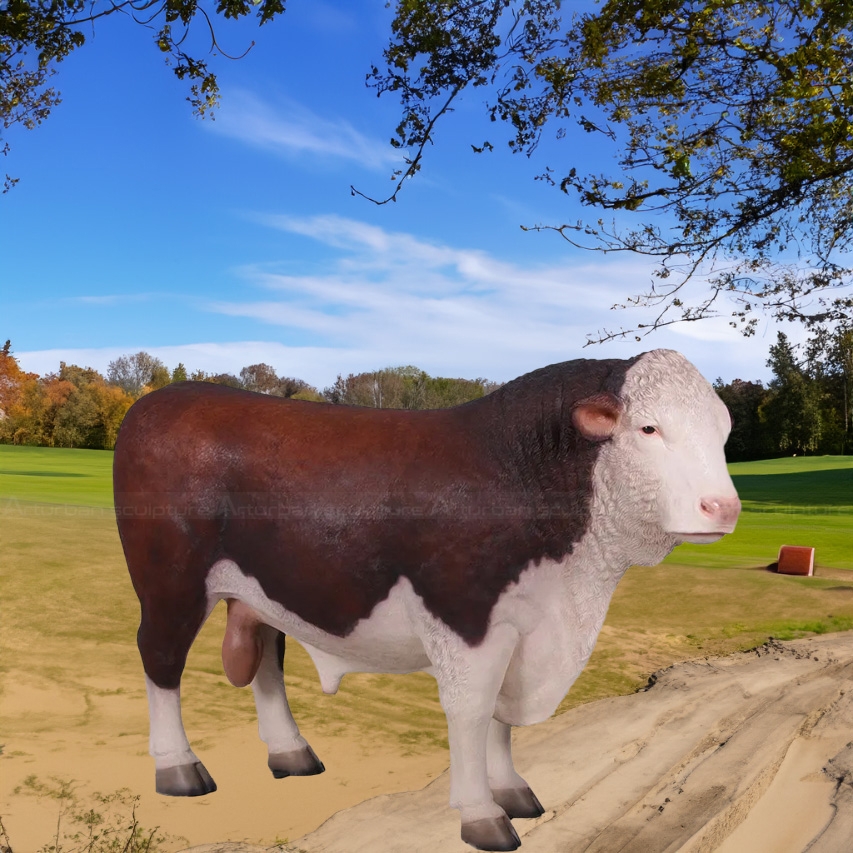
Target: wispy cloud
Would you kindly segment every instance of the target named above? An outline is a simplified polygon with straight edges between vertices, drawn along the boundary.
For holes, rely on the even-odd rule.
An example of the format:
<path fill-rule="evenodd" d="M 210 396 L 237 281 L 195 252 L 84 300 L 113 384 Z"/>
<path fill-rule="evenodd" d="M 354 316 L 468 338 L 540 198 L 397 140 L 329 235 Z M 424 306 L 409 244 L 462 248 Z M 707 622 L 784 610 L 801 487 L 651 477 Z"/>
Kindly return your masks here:
<path fill-rule="evenodd" d="M 283 328 L 282 335 L 305 334 L 314 342 L 348 351 L 347 370 L 367 369 L 395 363 L 415 363 L 433 373 L 460 373 L 506 379 L 547 363 L 577 357 L 622 357 L 655 347 L 668 346 L 696 354 L 697 362 L 705 360 L 714 375 L 729 374 L 724 361 L 730 356 L 742 365 L 744 340 L 718 323 L 710 335 L 692 335 L 665 330 L 639 344 L 632 338 L 614 342 L 603 348 L 583 349 L 587 334 L 604 325 L 617 326 L 620 318 L 606 309 L 650 283 L 651 267 L 641 261 L 598 259 L 578 263 L 576 258 L 560 263 L 520 264 L 501 260 L 486 252 L 439 243 L 338 216 L 295 217 L 287 215 L 257 216 L 264 225 L 313 239 L 325 247 L 325 268 L 319 273 L 295 275 L 268 264 L 245 267 L 238 271 L 247 282 L 266 292 L 260 299 L 209 302 L 210 311 Z M 720 354 L 721 340 L 738 345 L 739 353 Z"/>
<path fill-rule="evenodd" d="M 206 127 L 216 132 L 283 156 L 309 155 L 317 157 L 354 161 L 366 169 L 382 169 L 400 161 L 400 155 L 394 152 L 385 140 L 367 136 L 343 119 L 324 118 L 289 98 L 273 105 L 242 89 L 232 89 L 227 92 L 215 122 L 206 123 Z"/>
<path fill-rule="evenodd" d="M 313 333 L 329 343 L 345 342 L 353 348 L 376 348 L 400 354 L 398 360 L 440 364 L 442 370 L 473 359 L 481 372 L 498 361 L 523 360 L 532 367 L 557 353 L 567 358 L 567 331 L 576 330 L 570 349 L 576 353 L 595 312 L 620 292 L 600 269 L 565 264 L 524 267 L 495 259 L 483 251 L 453 247 L 336 216 L 303 217 L 271 216 L 260 219 L 269 226 L 310 237 L 339 252 L 323 274 L 306 276 L 284 274 L 262 264 L 240 270 L 248 281 L 267 291 L 271 298 L 237 302 L 215 301 L 208 305 L 212 311 Z"/>
<path fill-rule="evenodd" d="M 124 304 L 144 302 L 149 300 L 153 294 L 143 293 L 137 294 L 117 294 L 95 295 L 83 295 L 70 297 L 66 297 L 62 300 L 69 303 L 98 306 L 115 306 Z"/>
<path fill-rule="evenodd" d="M 742 338 L 722 320 L 669 327 L 638 343 L 633 337 L 584 350 L 586 334 L 604 326 L 617 328 L 622 318 L 606 309 L 650 283 L 651 267 L 641 261 L 584 256 L 582 264 L 575 255 L 559 263 L 505 261 L 485 251 L 447 244 L 337 216 L 302 217 L 268 215 L 254 217 L 261 224 L 317 242 L 317 251 L 299 252 L 305 262 L 259 263 L 235 270 L 245 284 L 236 296 L 193 300 L 191 328 L 203 342 L 154 347 L 139 339 L 119 348 L 49 350 L 19 354 L 24 368 L 40 373 L 55 370 L 60 360 L 105 369 L 116 356 L 145 349 L 172 367 L 181 361 L 190 369 L 236 373 L 245 365 L 266 361 L 282 374 L 297 376 L 321 388 L 332 383 L 337 373 L 355 372 L 412 363 L 435 375 L 477 377 L 504 381 L 546 364 L 570 359 L 628 357 L 650 348 L 669 347 L 684 352 L 708 378 L 766 378 L 767 337 Z M 253 321 L 250 341 L 216 341 L 204 313 Z M 638 315 L 631 313 L 622 322 L 631 327 Z"/>

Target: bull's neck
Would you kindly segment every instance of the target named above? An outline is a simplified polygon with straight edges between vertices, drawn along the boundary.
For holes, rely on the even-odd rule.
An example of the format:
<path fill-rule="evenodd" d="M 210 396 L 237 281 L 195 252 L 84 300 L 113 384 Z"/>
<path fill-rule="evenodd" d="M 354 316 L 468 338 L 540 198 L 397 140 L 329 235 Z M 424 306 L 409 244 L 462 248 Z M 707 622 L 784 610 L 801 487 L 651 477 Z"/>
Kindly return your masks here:
<path fill-rule="evenodd" d="M 582 536 L 587 526 L 593 491 L 593 473 L 600 446 L 584 440 L 571 426 L 571 408 L 574 398 L 566 392 L 559 372 L 541 371 L 527 377 L 525 382 L 511 383 L 483 400 L 482 422 L 492 458 L 500 460 L 502 488 L 519 493 L 523 504 L 532 514 L 531 535 L 540 545 L 542 554 L 550 559 L 560 560 Z"/>
<path fill-rule="evenodd" d="M 532 492 L 555 492 L 566 495 L 576 483 L 577 463 L 588 463 L 596 455 L 594 446 L 580 438 L 571 426 L 571 407 L 574 401 L 566 392 L 559 372 L 538 371 L 523 379 L 510 383 L 482 400 L 487 418 L 487 431 L 493 451 L 503 462 L 508 475 L 515 478 Z"/>

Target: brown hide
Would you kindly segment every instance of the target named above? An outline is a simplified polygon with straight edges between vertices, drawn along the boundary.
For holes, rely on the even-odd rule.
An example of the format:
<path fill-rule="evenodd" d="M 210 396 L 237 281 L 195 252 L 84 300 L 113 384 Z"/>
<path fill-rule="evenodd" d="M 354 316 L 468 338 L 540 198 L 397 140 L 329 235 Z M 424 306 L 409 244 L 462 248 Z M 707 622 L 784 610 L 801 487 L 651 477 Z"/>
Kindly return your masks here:
<path fill-rule="evenodd" d="M 130 573 L 142 605 L 139 644 L 147 674 L 159 687 L 176 688 L 188 648 L 207 613 L 205 577 L 212 564 L 227 557 L 260 583 L 267 597 L 330 634 L 345 636 L 385 598 L 401 576 L 407 577 L 427 608 L 472 645 L 484 638 L 492 608 L 503 590 L 531 563 L 564 557 L 584 533 L 588 519 L 592 472 L 600 444 L 582 437 L 572 423 L 572 407 L 585 398 L 604 392 L 618 396 L 631 360 L 579 360 L 551 366 L 519 378 L 485 398 L 453 409 L 426 411 L 377 410 L 279 399 L 206 383 L 179 383 L 142 397 L 127 414 L 117 441 L 114 468 L 117 521 Z"/>

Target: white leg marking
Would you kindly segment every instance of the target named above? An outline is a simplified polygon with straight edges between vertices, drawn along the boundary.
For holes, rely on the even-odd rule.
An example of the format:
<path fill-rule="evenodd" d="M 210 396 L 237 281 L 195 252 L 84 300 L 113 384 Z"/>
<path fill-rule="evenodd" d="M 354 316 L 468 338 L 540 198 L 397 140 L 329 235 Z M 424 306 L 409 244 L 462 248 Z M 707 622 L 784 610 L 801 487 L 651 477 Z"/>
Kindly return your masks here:
<path fill-rule="evenodd" d="M 492 790 L 498 790 L 528 788 L 527 782 L 514 770 L 511 752 L 511 726 L 492 718 L 488 729 L 487 752 L 488 780 Z"/>
<path fill-rule="evenodd" d="M 494 713 L 496 699 L 518 639 L 518 632 L 511 625 L 503 624 L 491 629 L 488 636 L 480 646 L 472 648 L 446 627 L 433 626 L 425 640 L 425 646 L 436 672 L 441 703 L 447 717 L 451 770 L 450 806 L 460 810 L 463 825 L 490 818 L 505 818 L 505 812 L 493 800 L 487 773 L 487 742 L 489 725 Z"/>
<path fill-rule="evenodd" d="M 198 759 L 191 750 L 182 722 L 180 698 L 180 688 L 172 689 L 164 689 L 157 686 L 146 675 L 145 680 L 148 698 L 150 727 L 149 752 L 154 759 L 156 768 L 160 770 L 180 765 L 197 763 Z"/>
<path fill-rule="evenodd" d="M 263 645 L 263 652 L 260 665 L 251 685 L 254 695 L 258 718 L 259 733 L 261 740 L 267 744 L 270 754 L 288 752 L 306 747 L 307 743 L 301 735 L 289 708 L 283 678 L 276 659 L 276 650 L 277 630 L 264 624 L 260 629 Z"/>

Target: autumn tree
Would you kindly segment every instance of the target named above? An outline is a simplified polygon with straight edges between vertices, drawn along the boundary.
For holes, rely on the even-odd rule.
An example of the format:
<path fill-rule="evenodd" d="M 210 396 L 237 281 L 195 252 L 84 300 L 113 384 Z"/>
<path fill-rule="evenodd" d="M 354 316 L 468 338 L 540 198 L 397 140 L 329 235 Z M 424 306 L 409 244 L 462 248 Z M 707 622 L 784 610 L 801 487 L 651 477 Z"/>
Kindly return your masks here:
<path fill-rule="evenodd" d="M 334 384 L 323 391 L 325 398 L 333 403 L 378 408 L 407 408 L 404 403 L 405 375 L 419 372 L 415 367 L 398 367 L 347 375 L 346 379 L 339 373 Z"/>
<path fill-rule="evenodd" d="M 345 378 L 339 374 L 334 384 L 324 390 L 323 395 L 328 401 L 337 404 L 354 405 L 378 408 L 416 409 L 445 408 L 480 398 L 496 388 L 499 384 L 483 379 L 470 380 L 433 377 L 415 366 L 401 366 L 349 375 Z"/>
<path fill-rule="evenodd" d="M 493 121 L 506 126 L 510 150 L 533 157 L 543 139 L 563 141 L 564 156 L 543 163 L 538 177 L 590 210 L 584 220 L 535 226 L 556 232 L 572 244 L 610 252 L 633 252 L 658 261 L 655 285 L 624 303 L 655 308 L 653 321 L 599 332 L 588 343 L 631 333 L 638 338 L 661 326 L 723 314 L 747 335 L 753 333 L 760 313 L 814 327 L 853 319 L 849 254 L 853 237 L 853 86 L 853 4 L 829 0 L 611 0 L 582 12 L 552 0 L 425 0 L 397 3 L 384 65 L 372 68 L 369 84 L 401 101 L 403 113 L 392 143 L 408 157 L 389 199 L 395 199 L 406 180 L 420 170 L 425 150 L 436 140 L 437 123 L 463 91 L 473 88 Z M 586 133 L 615 157 L 614 169 L 597 174 L 578 160 L 574 139 Z M 479 152 L 493 150 L 494 142 L 475 140 Z M 702 283 L 698 296 L 685 285 L 693 279 Z"/>
<path fill-rule="evenodd" d="M 73 441 L 73 437 L 69 435 L 67 419 L 63 417 L 62 412 L 75 390 L 75 386 L 71 381 L 61 378 L 56 372 L 41 377 L 36 387 L 28 389 L 25 405 L 32 416 L 30 432 L 25 442 L 51 447 L 64 446 L 64 442 Z"/>
<path fill-rule="evenodd" d="M 25 372 L 20 367 L 11 349 L 11 343 L 8 339 L 0 352 L 0 443 L 24 443 L 33 430 L 33 426 L 27 406 L 27 402 L 34 395 L 38 382 L 37 374 Z"/>
<path fill-rule="evenodd" d="M 243 386 L 246 390 L 269 394 L 275 393 L 279 387 L 279 379 L 274 367 L 264 363 L 259 363 L 242 368 L 240 372 L 240 379 Z"/>
<path fill-rule="evenodd" d="M 207 375 L 204 376 L 204 381 L 235 388 L 242 389 L 243 385 L 240 379 L 233 374 L 226 372 Z"/>
<path fill-rule="evenodd" d="M 99 371 L 61 362 L 59 371 L 41 378 L 40 383 L 43 392 L 41 407 L 36 407 L 43 442 L 50 446 L 101 449 L 113 449 L 121 420 L 134 401 L 134 397 L 116 385 L 109 385 Z"/>
<path fill-rule="evenodd" d="M 163 363 L 158 360 L 151 371 L 150 379 L 147 385 L 148 390 L 155 390 L 164 387 L 172 382 L 172 378 L 171 373 Z"/>
<path fill-rule="evenodd" d="M 86 446 L 91 448 L 110 449 L 114 448 L 119 428 L 125 415 L 135 400 L 120 388 L 104 383 L 95 383 L 89 387 L 88 392 L 91 397 L 93 405 L 93 417 L 91 421 Z"/>
<path fill-rule="evenodd" d="M 286 398 L 293 398 L 307 400 L 316 400 L 320 398 L 319 394 L 316 388 L 305 381 L 296 377 L 280 376 L 279 381 L 278 394 Z"/>

